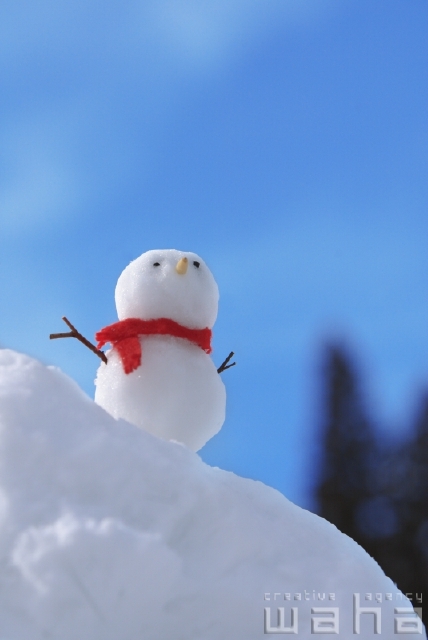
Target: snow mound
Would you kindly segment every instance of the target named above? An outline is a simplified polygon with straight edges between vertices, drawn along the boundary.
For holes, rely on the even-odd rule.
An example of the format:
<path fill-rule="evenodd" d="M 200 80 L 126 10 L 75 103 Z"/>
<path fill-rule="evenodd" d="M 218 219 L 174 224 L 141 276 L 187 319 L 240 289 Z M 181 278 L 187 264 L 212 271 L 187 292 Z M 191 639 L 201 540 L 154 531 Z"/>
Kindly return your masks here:
<path fill-rule="evenodd" d="M 360 606 L 377 606 L 380 610 L 383 638 L 394 638 L 394 607 L 410 607 L 408 600 L 397 602 L 397 589 L 372 559 L 359 546 L 326 521 L 298 507 L 271 488 L 204 464 L 196 454 L 176 443 L 163 441 L 124 421 L 111 418 L 60 371 L 10 350 L 1 350 L 0 363 L 0 638 L 7 640 L 135 640 L 139 638 L 158 640 L 260 640 L 278 626 L 278 607 L 284 608 L 285 624 L 290 625 L 291 607 L 295 608 L 300 638 L 312 638 L 311 625 L 315 625 L 313 607 L 337 607 L 340 638 L 353 638 L 353 593 L 360 594 Z M 361 614 L 361 637 L 373 637 L 374 614 Z M 367 592 L 373 594 L 373 602 L 365 601 Z"/>

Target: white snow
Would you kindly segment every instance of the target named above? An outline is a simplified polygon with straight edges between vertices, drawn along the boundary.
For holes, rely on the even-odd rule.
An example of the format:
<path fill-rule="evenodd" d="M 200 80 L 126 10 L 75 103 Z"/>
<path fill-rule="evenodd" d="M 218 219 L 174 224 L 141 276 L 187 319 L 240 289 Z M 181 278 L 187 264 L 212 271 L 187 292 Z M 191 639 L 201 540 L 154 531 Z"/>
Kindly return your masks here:
<path fill-rule="evenodd" d="M 61 371 L 9 350 L 1 350 L 0 355 L 0 634 L 1 640 L 260 640 L 264 637 L 264 609 L 274 628 L 277 624 L 277 607 L 284 607 L 285 625 L 290 625 L 291 606 L 297 609 L 298 637 L 309 640 L 317 613 L 310 614 L 313 607 L 337 607 L 341 638 L 353 638 L 353 593 L 359 594 L 360 606 L 379 607 L 382 638 L 395 639 L 394 624 L 394 607 L 409 607 L 408 600 L 396 601 L 397 590 L 379 567 L 359 546 L 326 521 L 290 503 L 284 496 L 264 485 L 209 466 L 185 446 L 159 439 L 122 420 L 115 420 L 89 398 Z M 373 638 L 373 614 L 362 614 L 360 638 Z M 317 600 L 317 594 L 326 593 L 324 601 Z"/>
<path fill-rule="evenodd" d="M 108 364 L 101 364 L 97 372 L 95 401 L 115 418 L 123 418 L 132 423 L 159 437 L 184 443 L 194 451 L 198 450 L 212 437 L 218 433 L 225 420 L 226 392 L 225 387 L 210 356 L 188 341 L 168 336 L 148 336 L 140 339 L 143 363 L 138 369 L 129 374 L 124 374 L 121 361 L 115 349 L 107 351 Z"/>
<path fill-rule="evenodd" d="M 195 253 L 170 249 L 147 251 L 128 265 L 119 277 L 115 291 L 115 299 L 119 320 L 132 317 L 147 319 L 167 317 L 191 328 L 212 327 L 217 317 L 219 293 L 214 277 L 202 258 Z M 189 266 L 185 274 L 177 274 L 175 268 L 181 257 L 187 257 Z M 153 266 L 158 262 L 160 266 Z"/>
<path fill-rule="evenodd" d="M 225 419 L 226 393 L 224 385 L 211 358 L 203 349 L 186 339 L 169 336 L 150 335 L 139 337 L 142 353 L 142 363 L 136 370 L 125 374 L 116 348 L 107 351 L 108 364 L 100 364 L 97 375 L 95 401 L 116 418 L 123 418 L 159 437 L 184 443 L 194 451 L 198 450 L 221 429 Z M 129 264 L 119 277 L 115 292 L 115 299 L 119 319 L 136 318 L 143 320 L 167 318 L 191 329 L 211 329 L 217 316 L 219 293 L 214 277 L 201 257 L 194 253 L 172 250 L 149 250 Z M 187 261 L 180 273 L 176 268 L 183 259 Z"/>

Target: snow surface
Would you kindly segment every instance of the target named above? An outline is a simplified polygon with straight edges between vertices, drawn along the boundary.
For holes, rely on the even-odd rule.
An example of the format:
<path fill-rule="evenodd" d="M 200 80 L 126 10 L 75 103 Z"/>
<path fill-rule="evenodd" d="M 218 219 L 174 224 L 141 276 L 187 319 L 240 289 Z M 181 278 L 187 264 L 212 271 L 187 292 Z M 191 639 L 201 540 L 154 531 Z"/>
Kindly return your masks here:
<path fill-rule="evenodd" d="M 114 419 L 88 397 L 61 371 L 9 350 L 1 350 L 0 363 L 0 640 L 260 640 L 264 637 L 264 607 L 270 607 L 274 626 L 278 607 L 284 607 L 288 625 L 291 606 L 298 608 L 298 637 L 311 639 L 311 607 L 337 606 L 340 616 L 340 638 L 354 638 L 352 618 L 353 593 L 360 593 L 361 605 L 381 607 L 382 638 L 395 639 L 393 606 L 409 606 L 409 601 L 395 602 L 397 589 L 370 557 L 358 545 L 326 521 L 290 503 L 283 495 L 264 485 L 209 466 L 183 445 L 161 440 L 124 421 Z M 304 591 L 335 593 L 335 602 L 304 600 Z M 373 637 L 373 615 L 362 615 L 360 638 Z M 364 602 L 365 593 L 380 594 L 383 603 Z M 388 593 L 393 594 L 394 602 L 385 602 Z M 295 593 L 302 593 L 302 601 L 294 600 Z M 283 600 L 286 593 L 291 593 L 291 601 Z M 427 637 L 404 634 L 400 637 Z"/>

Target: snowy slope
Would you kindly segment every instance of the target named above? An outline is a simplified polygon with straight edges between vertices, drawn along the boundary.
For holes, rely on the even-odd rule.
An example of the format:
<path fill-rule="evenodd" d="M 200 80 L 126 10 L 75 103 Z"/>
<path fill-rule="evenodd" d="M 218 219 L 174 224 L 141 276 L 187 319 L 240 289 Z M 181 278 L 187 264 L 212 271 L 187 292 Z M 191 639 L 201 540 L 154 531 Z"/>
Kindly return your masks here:
<path fill-rule="evenodd" d="M 397 589 L 363 550 L 326 521 L 298 507 L 269 487 L 205 465 L 195 453 L 176 443 L 162 441 L 125 422 L 112 419 L 61 372 L 13 351 L 1 350 L 0 363 L 0 640 L 78 640 L 260 640 L 270 635 L 264 633 L 264 608 L 273 628 L 277 625 L 277 607 L 284 607 L 285 625 L 290 625 L 291 606 L 296 608 L 299 638 L 311 638 L 311 607 L 337 607 L 341 638 L 353 638 L 353 593 L 360 593 L 361 606 L 377 606 L 380 610 L 382 638 L 394 639 L 394 607 L 410 606 L 407 600 L 396 602 Z M 361 615 L 361 638 L 373 637 L 374 615 Z M 365 601 L 365 593 L 377 594 L 382 603 Z M 317 600 L 317 593 L 326 594 L 324 602 Z M 400 637 L 426 637 L 404 634 Z"/>

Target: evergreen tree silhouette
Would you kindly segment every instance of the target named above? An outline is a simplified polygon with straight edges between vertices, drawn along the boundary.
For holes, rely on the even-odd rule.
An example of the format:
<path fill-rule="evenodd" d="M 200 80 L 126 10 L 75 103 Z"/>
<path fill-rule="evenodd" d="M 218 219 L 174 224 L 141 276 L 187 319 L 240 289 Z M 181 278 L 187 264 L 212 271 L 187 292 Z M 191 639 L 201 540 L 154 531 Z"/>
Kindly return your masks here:
<path fill-rule="evenodd" d="M 373 439 L 372 430 L 363 410 L 355 375 L 344 349 L 336 346 L 329 346 L 325 371 L 326 384 L 325 395 L 325 423 L 323 427 L 324 450 L 317 496 L 320 514 L 333 523 L 343 532 L 355 539 L 355 512 L 358 507 L 371 493 L 370 485 L 371 475 L 370 465 L 373 448 Z"/>
<path fill-rule="evenodd" d="M 410 549 L 412 564 L 402 578 L 403 590 L 422 592 L 428 596 L 428 393 L 425 393 L 420 404 L 420 408 L 415 425 L 415 437 L 409 444 L 407 479 L 403 490 L 401 490 L 398 503 L 400 508 L 401 524 L 399 536 L 400 543 L 400 549 L 406 547 Z M 425 613 L 425 625 L 428 617 Z"/>
<path fill-rule="evenodd" d="M 356 374 L 344 347 L 328 346 L 325 370 L 325 419 L 322 432 L 323 453 L 316 495 L 319 513 L 360 544 L 377 562 L 403 593 L 413 594 L 413 606 L 420 607 L 416 594 L 423 600 L 423 594 L 428 595 L 428 394 L 424 395 L 414 430 L 415 436 L 407 441 L 398 443 L 377 437 L 364 409 Z M 422 618 L 427 626 L 427 611 Z"/>

